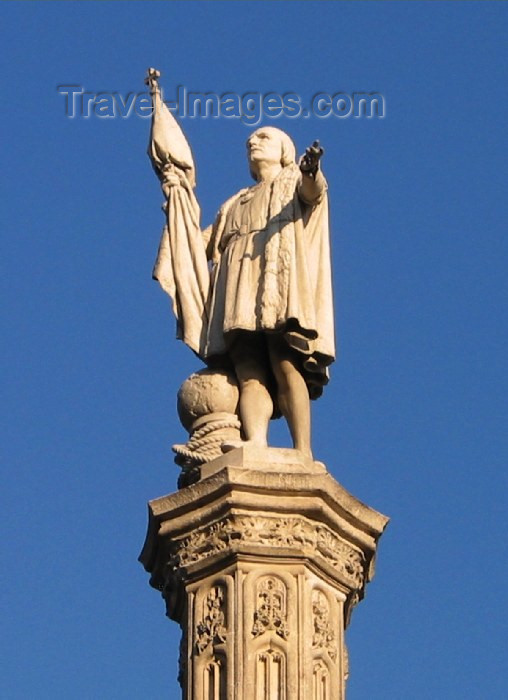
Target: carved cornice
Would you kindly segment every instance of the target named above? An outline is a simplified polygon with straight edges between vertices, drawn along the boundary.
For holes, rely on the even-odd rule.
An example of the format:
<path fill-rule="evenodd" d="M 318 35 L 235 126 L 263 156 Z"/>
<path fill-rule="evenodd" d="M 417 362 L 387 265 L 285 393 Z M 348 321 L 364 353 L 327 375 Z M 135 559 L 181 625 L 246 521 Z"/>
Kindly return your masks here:
<path fill-rule="evenodd" d="M 363 553 L 355 549 L 341 539 L 329 528 L 321 523 L 317 525 L 302 517 L 279 517 L 255 516 L 237 514 L 226 517 L 208 526 L 197 529 L 188 536 L 172 542 L 170 568 L 173 570 L 200 562 L 221 552 L 232 550 L 234 546 L 264 546 L 276 549 L 311 549 L 339 573 L 353 589 L 362 589 L 365 578 L 365 562 Z"/>

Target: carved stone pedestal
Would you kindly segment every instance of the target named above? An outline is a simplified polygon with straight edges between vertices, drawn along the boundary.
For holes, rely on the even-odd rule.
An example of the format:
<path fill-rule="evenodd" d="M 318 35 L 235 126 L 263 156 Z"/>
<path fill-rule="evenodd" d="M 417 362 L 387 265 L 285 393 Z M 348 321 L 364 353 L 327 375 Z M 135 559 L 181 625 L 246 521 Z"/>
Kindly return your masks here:
<path fill-rule="evenodd" d="M 343 633 L 355 604 L 363 597 L 366 584 L 373 576 L 376 543 L 389 519 L 356 500 L 329 475 L 323 465 L 306 459 L 297 450 L 240 448 L 202 466 L 201 481 L 178 492 L 149 502 L 149 530 L 140 560 L 151 575 L 150 584 L 162 592 L 169 616 L 182 627 L 180 678 L 184 700 L 344 700 L 348 665 Z"/>

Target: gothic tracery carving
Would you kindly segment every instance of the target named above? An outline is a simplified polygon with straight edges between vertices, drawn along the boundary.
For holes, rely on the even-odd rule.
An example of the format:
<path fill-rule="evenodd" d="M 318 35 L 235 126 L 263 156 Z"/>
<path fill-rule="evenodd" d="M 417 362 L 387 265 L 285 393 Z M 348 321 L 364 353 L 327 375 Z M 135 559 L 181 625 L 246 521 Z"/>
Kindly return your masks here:
<path fill-rule="evenodd" d="M 226 637 L 225 616 L 223 606 L 225 596 L 225 592 L 223 586 L 214 586 L 208 594 L 204 602 L 203 620 L 197 625 L 196 632 L 196 644 L 199 655 L 211 644 L 224 643 Z"/>
<path fill-rule="evenodd" d="M 261 578 L 257 584 L 256 609 L 254 615 L 254 624 L 252 630 L 252 634 L 256 637 L 267 631 L 272 630 L 282 638 L 287 639 L 289 632 L 287 624 L 287 592 L 284 584 L 280 579 L 271 576 Z"/>

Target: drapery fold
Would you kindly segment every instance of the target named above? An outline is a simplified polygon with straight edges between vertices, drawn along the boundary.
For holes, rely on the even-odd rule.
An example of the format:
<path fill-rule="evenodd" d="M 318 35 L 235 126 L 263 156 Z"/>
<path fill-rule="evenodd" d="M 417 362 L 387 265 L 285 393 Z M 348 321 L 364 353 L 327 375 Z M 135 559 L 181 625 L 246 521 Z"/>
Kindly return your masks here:
<path fill-rule="evenodd" d="M 148 152 L 149 156 L 167 197 L 164 207 L 166 219 L 153 272 L 153 276 L 172 299 L 173 310 L 177 320 L 177 336 L 182 340 L 199 356 L 203 358 L 207 324 L 207 307 L 210 279 L 204 244 L 200 227 L 200 209 L 194 194 L 195 170 L 191 150 L 180 127 L 162 99 L 160 91 L 157 85 L 152 92 L 153 108 L 152 124 Z"/>

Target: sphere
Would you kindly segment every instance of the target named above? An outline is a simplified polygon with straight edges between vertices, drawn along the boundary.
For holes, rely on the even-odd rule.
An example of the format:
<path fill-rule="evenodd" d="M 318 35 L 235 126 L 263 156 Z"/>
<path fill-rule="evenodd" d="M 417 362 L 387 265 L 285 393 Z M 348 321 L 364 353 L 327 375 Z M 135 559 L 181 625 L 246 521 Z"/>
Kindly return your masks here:
<path fill-rule="evenodd" d="M 189 432 L 193 423 L 201 417 L 216 413 L 236 414 L 239 398 L 239 390 L 235 374 L 220 370 L 204 369 L 190 375 L 183 383 L 178 393 L 177 402 L 178 414 L 183 425 Z"/>

